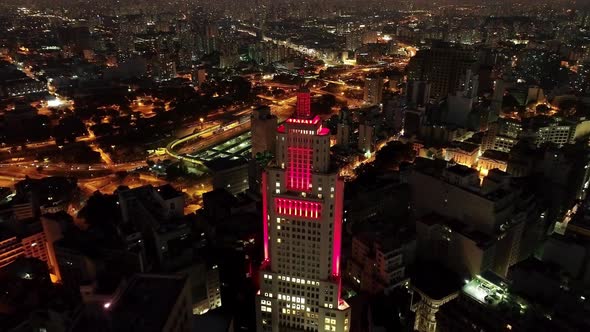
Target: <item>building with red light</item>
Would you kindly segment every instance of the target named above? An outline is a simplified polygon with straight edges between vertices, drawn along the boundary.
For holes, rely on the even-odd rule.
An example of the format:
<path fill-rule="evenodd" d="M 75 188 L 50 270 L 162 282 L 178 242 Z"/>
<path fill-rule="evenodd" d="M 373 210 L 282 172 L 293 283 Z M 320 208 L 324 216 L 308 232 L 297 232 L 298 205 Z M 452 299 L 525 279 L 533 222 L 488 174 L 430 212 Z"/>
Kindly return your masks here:
<path fill-rule="evenodd" d="M 263 213 L 264 262 L 260 274 L 260 290 L 257 296 L 257 331 L 349 331 L 351 314 L 349 305 L 341 298 L 341 268 L 340 263 L 344 184 L 337 171 L 330 166 L 330 140 L 329 129 L 323 127 L 319 117 L 311 117 L 308 102 L 309 92 L 302 89 L 298 95 L 297 112 L 297 116 L 288 120 L 277 129 L 276 158 L 265 171 L 262 179 Z"/>

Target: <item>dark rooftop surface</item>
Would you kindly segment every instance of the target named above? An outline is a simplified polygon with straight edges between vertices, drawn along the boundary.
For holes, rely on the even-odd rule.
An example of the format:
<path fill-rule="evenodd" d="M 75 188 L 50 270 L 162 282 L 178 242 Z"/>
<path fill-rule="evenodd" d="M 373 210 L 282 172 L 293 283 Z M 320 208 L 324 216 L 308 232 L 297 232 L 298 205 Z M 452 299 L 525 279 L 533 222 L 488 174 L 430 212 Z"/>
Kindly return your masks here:
<path fill-rule="evenodd" d="M 113 331 L 130 332 L 134 331 L 149 332 L 160 332 L 166 323 L 171 310 L 184 288 L 187 281 L 185 277 L 179 276 L 141 275 L 131 280 L 129 284 L 115 303 L 110 308 L 112 320 Z"/>
<path fill-rule="evenodd" d="M 218 172 L 231 169 L 240 166 L 247 165 L 247 161 L 242 158 L 233 159 L 227 158 L 218 158 L 210 161 L 205 162 L 205 166 L 211 170 L 211 171 Z"/>
<path fill-rule="evenodd" d="M 411 278 L 413 287 L 419 290 L 427 296 L 436 300 L 440 300 L 459 292 L 463 286 L 463 282 L 458 275 L 438 263 L 432 262 L 417 262 L 416 267 L 412 272 Z"/>
<path fill-rule="evenodd" d="M 492 159 L 494 160 L 507 161 L 509 157 L 509 154 L 505 152 L 493 150 L 487 150 L 483 153 L 482 158 Z"/>
<path fill-rule="evenodd" d="M 457 148 L 463 151 L 470 153 L 475 153 L 478 149 L 479 151 L 479 145 L 473 143 L 465 142 L 453 142 L 452 145 Z"/>
<path fill-rule="evenodd" d="M 494 238 L 489 235 L 477 230 L 465 223 L 456 219 L 451 218 L 434 213 L 426 215 L 420 219 L 420 223 L 430 226 L 438 224 L 447 226 L 452 230 L 470 239 L 475 242 L 478 246 L 482 247 L 486 247 L 494 242 Z"/>
<path fill-rule="evenodd" d="M 228 192 L 224 189 L 219 189 L 219 188 L 212 191 L 203 194 L 203 200 L 205 201 L 226 202 L 227 206 L 230 207 L 235 206 L 237 203 L 238 199 L 230 193 Z"/>
<path fill-rule="evenodd" d="M 172 199 L 183 195 L 183 193 L 177 190 L 169 184 L 166 184 L 161 186 L 156 189 L 160 196 L 165 200 Z"/>
<path fill-rule="evenodd" d="M 447 171 L 451 172 L 460 176 L 466 176 L 478 173 L 475 169 L 462 165 L 457 164 L 448 168 L 447 167 Z"/>

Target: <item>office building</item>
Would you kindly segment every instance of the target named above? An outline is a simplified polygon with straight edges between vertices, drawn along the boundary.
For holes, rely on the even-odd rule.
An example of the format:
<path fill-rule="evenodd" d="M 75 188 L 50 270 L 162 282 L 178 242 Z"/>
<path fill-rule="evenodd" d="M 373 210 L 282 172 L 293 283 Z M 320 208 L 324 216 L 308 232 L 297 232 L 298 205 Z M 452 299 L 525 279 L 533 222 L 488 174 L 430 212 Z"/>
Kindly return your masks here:
<path fill-rule="evenodd" d="M 380 234 L 369 232 L 365 232 L 353 237 L 352 248 L 352 254 L 347 263 L 346 270 L 346 277 L 351 281 L 353 285 L 358 286 L 362 291 L 374 294 L 391 290 L 405 283 L 409 277 L 406 270 L 414 260 L 416 240 L 409 232 L 390 232 L 386 234 Z"/>
<path fill-rule="evenodd" d="M 119 190 L 118 195 L 123 223 L 134 226 L 141 235 L 146 246 L 151 248 L 150 252 L 155 253 L 154 262 L 165 269 L 170 269 L 187 264 L 192 258 L 192 250 L 189 239 L 190 235 L 190 228 L 184 219 L 185 198 L 183 193 L 178 191 L 169 185 L 157 187 L 147 185 L 136 188 Z"/>
<path fill-rule="evenodd" d="M 541 227 L 543 210 L 537 205 L 534 195 L 528 193 L 522 184 L 514 184 L 508 174 L 497 170 L 490 171 L 480 184 L 479 172 L 474 169 L 460 165 L 442 167 L 433 163 L 426 162 L 413 170 L 408 179 L 411 188 L 414 214 L 421 220 L 417 225 L 419 256 L 435 259 L 461 276 L 473 276 L 488 269 L 504 277 L 509 267 L 522 259 L 521 251 L 528 253 L 529 239 L 522 240 L 524 232 Z"/>
<path fill-rule="evenodd" d="M 214 189 L 224 189 L 235 195 L 244 192 L 249 189 L 248 174 L 248 162 L 242 158 L 233 159 L 229 158 L 219 158 L 204 162 L 206 166 L 211 171 L 212 177 L 212 184 Z"/>
<path fill-rule="evenodd" d="M 482 141 L 482 151 L 491 150 L 495 150 L 503 152 L 509 152 L 518 141 L 523 130 L 523 127 L 520 121 L 508 118 L 501 118 L 494 122 L 489 124 L 488 129 L 484 135 Z"/>
<path fill-rule="evenodd" d="M 323 127 L 319 117 L 310 117 L 309 102 L 309 93 L 300 91 L 298 95 L 297 116 L 289 119 L 277 129 L 277 157 L 264 172 L 262 182 L 263 212 L 264 263 L 260 271 L 260 290 L 256 298 L 257 331 L 349 331 L 351 315 L 350 306 L 341 298 L 341 270 L 340 266 L 344 183 L 330 164 L 330 140 L 329 129 Z"/>

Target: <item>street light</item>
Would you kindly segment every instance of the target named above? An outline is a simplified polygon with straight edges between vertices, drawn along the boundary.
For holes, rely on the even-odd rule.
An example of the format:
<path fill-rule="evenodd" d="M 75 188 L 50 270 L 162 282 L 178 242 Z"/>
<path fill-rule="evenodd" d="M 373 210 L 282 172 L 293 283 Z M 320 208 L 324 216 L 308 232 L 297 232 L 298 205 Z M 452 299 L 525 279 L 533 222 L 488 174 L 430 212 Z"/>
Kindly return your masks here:
<path fill-rule="evenodd" d="M 200 125 L 201 129 L 203 129 L 204 119 L 202 116 L 199 120 L 200 121 Z"/>

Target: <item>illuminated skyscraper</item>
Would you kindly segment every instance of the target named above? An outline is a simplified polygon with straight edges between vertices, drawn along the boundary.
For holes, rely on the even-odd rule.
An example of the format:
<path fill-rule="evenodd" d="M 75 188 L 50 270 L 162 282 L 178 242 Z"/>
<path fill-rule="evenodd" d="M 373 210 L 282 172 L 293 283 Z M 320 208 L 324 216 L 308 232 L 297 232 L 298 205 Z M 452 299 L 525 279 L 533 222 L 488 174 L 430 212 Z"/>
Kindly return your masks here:
<path fill-rule="evenodd" d="M 311 97 L 309 89 L 305 88 L 306 87 L 301 87 L 297 93 L 296 115 L 300 118 L 307 118 L 311 116 Z"/>
<path fill-rule="evenodd" d="M 263 174 L 262 187 L 263 203 L 264 261 L 260 274 L 260 291 L 257 297 L 257 331 L 350 331 L 350 307 L 340 296 L 340 263 L 344 184 L 336 169 L 330 168 L 330 143 L 329 128 L 323 128 L 319 117 L 311 117 L 309 106 L 310 92 L 303 89 L 298 93 L 297 116 L 288 120 L 278 128 L 276 157 Z"/>

